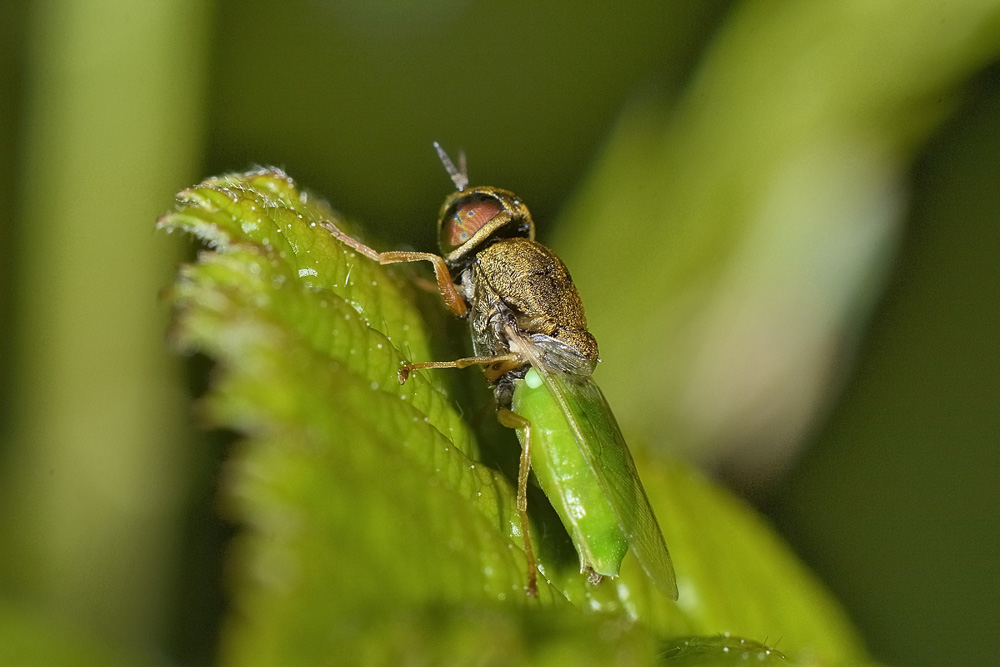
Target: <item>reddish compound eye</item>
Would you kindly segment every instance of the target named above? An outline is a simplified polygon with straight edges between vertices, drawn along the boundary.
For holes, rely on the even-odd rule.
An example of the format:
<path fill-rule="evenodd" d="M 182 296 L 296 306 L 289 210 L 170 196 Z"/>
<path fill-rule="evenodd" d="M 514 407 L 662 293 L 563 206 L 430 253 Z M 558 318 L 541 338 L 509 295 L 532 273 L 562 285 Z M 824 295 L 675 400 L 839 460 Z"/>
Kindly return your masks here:
<path fill-rule="evenodd" d="M 463 204 L 455 209 L 452 215 L 446 220 L 442 230 L 444 245 L 449 248 L 457 248 L 473 237 L 476 232 L 502 211 L 502 206 L 495 199 L 472 200 Z"/>

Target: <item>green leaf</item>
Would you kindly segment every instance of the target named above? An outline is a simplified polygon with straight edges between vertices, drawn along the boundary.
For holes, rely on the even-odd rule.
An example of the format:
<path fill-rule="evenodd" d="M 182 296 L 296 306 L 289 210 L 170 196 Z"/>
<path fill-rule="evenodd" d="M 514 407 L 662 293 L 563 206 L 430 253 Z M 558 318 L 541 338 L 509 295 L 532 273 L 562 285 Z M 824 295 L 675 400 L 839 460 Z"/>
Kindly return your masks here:
<path fill-rule="evenodd" d="M 664 650 L 663 655 L 672 667 L 697 667 L 753 664 L 765 667 L 769 665 L 789 665 L 783 653 L 763 644 L 723 634 L 710 637 L 692 637 L 674 641 Z"/>
<path fill-rule="evenodd" d="M 687 637 L 728 632 L 757 641 L 780 640 L 782 651 L 808 663 L 862 663 L 868 658 L 838 606 L 761 522 L 737 501 L 681 465 L 647 461 L 635 450 L 638 467 L 676 563 L 680 598 L 676 604 L 656 591 L 629 554 L 619 579 L 593 587 L 581 576 L 565 535 L 540 493 L 529 495 L 537 553 L 544 572 L 537 600 L 525 596 L 526 574 L 511 479 L 481 461 L 476 437 L 441 380 L 462 373 L 418 373 L 403 387 L 395 379 L 403 360 L 434 359 L 432 339 L 417 307 L 411 272 L 387 269 L 341 245 L 318 224 L 325 220 L 352 227 L 276 169 L 208 180 L 179 194 L 175 211 L 161 218 L 160 228 L 189 232 L 211 246 L 183 268 L 168 296 L 176 312 L 172 338 L 180 350 L 205 353 L 218 363 L 212 388 L 198 406 L 208 426 L 232 429 L 245 436 L 232 454 L 222 485 L 227 509 L 244 527 L 232 550 L 234 608 L 224 636 L 224 658 L 234 664 L 313 664 L 344 655 L 359 661 L 398 662 L 404 658 L 464 662 L 475 660 L 642 664 L 655 660 L 657 647 L 681 647 Z M 515 434 L 504 431 L 502 445 L 516 452 Z M 729 654 L 719 645 L 709 649 L 721 658 Z"/>

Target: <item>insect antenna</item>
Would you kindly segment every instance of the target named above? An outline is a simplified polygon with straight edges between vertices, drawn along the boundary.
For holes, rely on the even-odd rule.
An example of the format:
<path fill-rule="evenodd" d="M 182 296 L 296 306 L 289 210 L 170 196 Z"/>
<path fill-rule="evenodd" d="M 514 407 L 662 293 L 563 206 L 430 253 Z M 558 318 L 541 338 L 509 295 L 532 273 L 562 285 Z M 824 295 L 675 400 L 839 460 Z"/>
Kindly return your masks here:
<path fill-rule="evenodd" d="M 459 191 L 463 191 L 468 186 L 468 182 L 466 158 L 464 151 L 459 154 L 459 163 L 460 167 L 456 168 L 453 162 L 436 140 L 433 144 L 443 165 L 448 173 L 451 179 Z"/>

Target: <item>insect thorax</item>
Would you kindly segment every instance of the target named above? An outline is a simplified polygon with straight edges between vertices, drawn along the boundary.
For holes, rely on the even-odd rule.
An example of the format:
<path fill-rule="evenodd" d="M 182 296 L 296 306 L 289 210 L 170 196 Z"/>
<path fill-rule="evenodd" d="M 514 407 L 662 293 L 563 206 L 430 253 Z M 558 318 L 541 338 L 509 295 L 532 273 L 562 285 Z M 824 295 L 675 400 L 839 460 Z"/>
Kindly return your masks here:
<path fill-rule="evenodd" d="M 545 246 L 528 238 L 500 239 L 476 253 L 473 263 L 462 275 L 470 302 L 470 319 L 471 333 L 476 355 L 483 356 L 505 354 L 511 351 L 507 333 L 509 327 L 538 350 L 543 363 L 554 369 L 572 374 L 589 375 L 597 364 L 598 352 L 596 341 L 588 331 L 582 303 L 569 275 L 561 261 Z M 508 381 L 523 376 L 527 369 L 527 364 L 511 372 Z"/>

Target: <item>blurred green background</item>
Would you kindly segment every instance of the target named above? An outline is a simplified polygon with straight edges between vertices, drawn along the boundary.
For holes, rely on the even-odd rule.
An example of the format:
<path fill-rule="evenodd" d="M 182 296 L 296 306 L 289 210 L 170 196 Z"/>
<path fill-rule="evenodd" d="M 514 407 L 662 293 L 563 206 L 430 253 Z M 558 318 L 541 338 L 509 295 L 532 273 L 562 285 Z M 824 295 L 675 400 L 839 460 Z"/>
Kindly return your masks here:
<path fill-rule="evenodd" d="M 214 491 L 223 443 L 192 426 L 189 399 L 205 385 L 206 367 L 172 356 L 164 341 L 169 315 L 157 296 L 192 245 L 152 231 L 176 191 L 209 175 L 274 163 L 364 226 L 381 247 L 432 249 L 436 209 L 450 188 L 430 143 L 468 152 L 472 182 L 514 189 L 529 203 L 542 237 L 562 255 L 577 280 L 605 360 L 599 376 L 629 436 L 704 465 L 757 503 L 845 604 L 878 658 L 894 664 L 987 664 L 1000 629 L 1000 450 L 1000 66 L 1000 2 L 642 2 L 623 10 L 600 3 L 347 2 L 11 1 L 0 4 L 0 484 L 0 638 L 58 627 L 101 652 L 154 655 L 176 664 L 211 663 L 224 604 L 224 546 L 231 529 L 216 518 Z"/>

